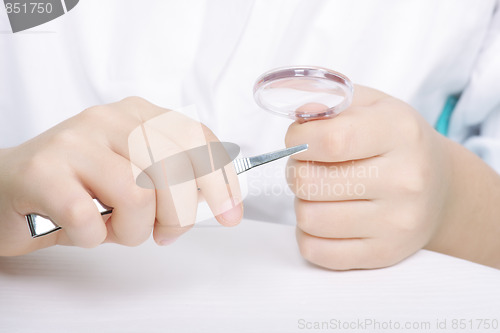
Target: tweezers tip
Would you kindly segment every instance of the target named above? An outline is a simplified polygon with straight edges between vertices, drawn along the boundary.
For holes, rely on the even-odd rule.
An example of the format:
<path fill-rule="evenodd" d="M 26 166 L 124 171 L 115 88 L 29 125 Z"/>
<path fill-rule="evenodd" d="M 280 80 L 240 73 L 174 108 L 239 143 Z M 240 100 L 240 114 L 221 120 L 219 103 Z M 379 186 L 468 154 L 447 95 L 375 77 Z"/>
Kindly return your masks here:
<path fill-rule="evenodd" d="M 295 147 L 293 147 L 297 149 L 297 150 L 296 154 L 297 153 L 307 150 L 309 147 L 309 145 L 308 144 L 301 144 L 303 145 L 299 145 Z"/>

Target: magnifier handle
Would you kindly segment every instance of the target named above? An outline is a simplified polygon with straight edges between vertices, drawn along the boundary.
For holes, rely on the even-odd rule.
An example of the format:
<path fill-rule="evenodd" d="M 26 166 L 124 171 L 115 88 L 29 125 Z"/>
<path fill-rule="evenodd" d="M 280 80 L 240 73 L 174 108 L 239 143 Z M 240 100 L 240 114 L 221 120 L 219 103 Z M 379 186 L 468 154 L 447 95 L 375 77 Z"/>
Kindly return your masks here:
<path fill-rule="evenodd" d="M 61 227 L 56 224 L 48 218 L 35 214 L 26 214 L 26 220 L 29 227 L 30 233 L 32 238 L 36 238 L 42 236 L 47 235 L 53 232 L 61 229 Z M 103 215 L 111 214 L 112 210 L 103 206 L 97 199 L 93 200 L 96 205 L 99 212 Z"/>

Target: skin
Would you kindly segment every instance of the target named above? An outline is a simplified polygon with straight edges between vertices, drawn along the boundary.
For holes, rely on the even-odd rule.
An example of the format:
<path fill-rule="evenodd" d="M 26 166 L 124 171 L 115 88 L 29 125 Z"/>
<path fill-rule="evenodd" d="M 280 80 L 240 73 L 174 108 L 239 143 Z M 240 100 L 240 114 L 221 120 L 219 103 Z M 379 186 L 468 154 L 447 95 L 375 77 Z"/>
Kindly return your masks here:
<path fill-rule="evenodd" d="M 289 128 L 285 140 L 287 146 L 308 143 L 310 149 L 289 159 L 287 170 L 288 183 L 296 195 L 295 207 L 297 218 L 297 240 L 301 254 L 310 262 L 323 267 L 338 270 L 379 268 L 393 265 L 423 248 L 498 268 L 500 262 L 500 176 L 473 153 L 439 134 L 413 109 L 405 103 L 376 90 L 357 85 L 352 106 L 333 119 L 293 123 Z"/>
<path fill-rule="evenodd" d="M 19 255 L 54 245 L 71 245 L 89 248 L 108 242 L 136 246 L 148 239 L 152 232 L 156 242 L 161 245 L 169 244 L 192 227 L 195 221 L 198 201 L 205 199 L 221 225 L 230 226 L 238 224 L 242 217 L 243 211 L 239 186 L 235 171 L 230 162 L 225 168 L 228 180 L 227 185 L 221 170 L 174 186 L 159 186 L 147 188 L 136 185 L 135 176 L 152 164 L 147 150 L 140 140 L 133 140 L 133 135 L 147 130 L 149 148 L 157 160 L 177 154 L 182 157 L 181 166 L 185 172 L 193 174 L 192 161 L 182 152 L 218 140 L 214 134 L 203 125 L 180 114 L 154 105 L 140 98 L 131 97 L 117 103 L 89 108 L 33 139 L 16 147 L 0 150 L 0 256 L 10 256 Z M 49 217 L 64 229 L 33 240 L 29 235 L 24 215 L 34 213 Z M 113 208 L 112 216 L 101 217 L 92 198 L 97 198 L 107 206 Z"/>
<path fill-rule="evenodd" d="M 352 106 L 334 119 L 291 124 L 286 136 L 287 147 L 308 142 L 310 149 L 289 159 L 287 174 L 289 185 L 296 194 L 297 240 L 302 256 L 316 265 L 337 270 L 377 268 L 393 265 L 422 248 L 436 251 L 494 267 L 500 268 L 500 176 L 479 158 L 461 146 L 440 135 L 413 109 L 405 103 L 373 89 L 357 86 Z M 134 175 L 148 166 L 147 159 L 141 159 L 139 154 L 131 154 L 130 137 L 134 130 L 169 112 L 168 123 L 152 123 L 151 149 L 158 144 L 171 155 L 217 139 L 207 128 L 176 113 L 153 105 L 139 98 L 129 98 L 117 103 L 90 108 L 37 137 L 17 147 L 0 150 L 0 255 L 18 255 L 57 244 L 93 247 L 107 241 L 132 246 L 142 243 L 152 233 L 157 243 L 165 245 L 171 243 L 193 225 L 197 201 L 205 199 L 222 225 L 236 225 L 242 218 L 242 207 L 237 179 L 232 167 L 227 168 L 229 186 L 224 182 L 221 174 L 216 172 L 205 178 L 162 189 L 146 189 L 136 185 Z M 64 230 L 34 240 L 29 237 L 24 216 L 32 211 L 50 217 Z M 101 218 L 91 199 L 96 197 L 115 210 L 110 218 Z M 183 203 L 180 207 L 174 203 L 176 197 Z M 228 198 L 237 203 L 227 206 Z"/>

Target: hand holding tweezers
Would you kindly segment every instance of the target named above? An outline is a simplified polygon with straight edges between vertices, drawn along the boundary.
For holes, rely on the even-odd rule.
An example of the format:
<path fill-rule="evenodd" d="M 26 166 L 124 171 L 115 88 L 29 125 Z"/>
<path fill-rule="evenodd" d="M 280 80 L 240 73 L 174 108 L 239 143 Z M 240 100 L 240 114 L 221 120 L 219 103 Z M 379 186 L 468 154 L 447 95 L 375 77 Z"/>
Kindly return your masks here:
<path fill-rule="evenodd" d="M 297 146 L 247 158 L 237 158 L 232 161 L 236 174 L 240 174 L 253 168 L 303 151 L 308 150 L 308 144 Z M 27 223 L 30 231 L 31 237 L 35 238 L 46 235 L 61 229 L 62 228 L 48 218 L 33 213 L 26 216 Z M 112 209 L 107 208 L 96 199 L 93 199 L 101 215 L 112 214 Z"/>

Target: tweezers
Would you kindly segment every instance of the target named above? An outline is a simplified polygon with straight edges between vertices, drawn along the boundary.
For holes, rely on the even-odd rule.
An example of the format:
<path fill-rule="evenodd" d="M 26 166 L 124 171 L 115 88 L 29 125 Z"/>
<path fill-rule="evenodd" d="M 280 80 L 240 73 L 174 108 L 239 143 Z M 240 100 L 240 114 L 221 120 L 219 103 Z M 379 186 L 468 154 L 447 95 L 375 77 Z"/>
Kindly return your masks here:
<path fill-rule="evenodd" d="M 240 174 L 253 168 L 291 155 L 307 150 L 309 145 L 304 144 L 293 147 L 251 157 L 236 158 L 232 162 L 236 172 L 236 174 Z M 28 214 L 26 217 L 27 222 L 30 232 L 32 238 L 35 238 L 46 235 L 61 229 L 62 228 L 48 218 L 37 214 Z M 97 199 L 93 199 L 101 215 L 112 214 L 112 209 L 104 206 Z"/>

